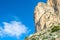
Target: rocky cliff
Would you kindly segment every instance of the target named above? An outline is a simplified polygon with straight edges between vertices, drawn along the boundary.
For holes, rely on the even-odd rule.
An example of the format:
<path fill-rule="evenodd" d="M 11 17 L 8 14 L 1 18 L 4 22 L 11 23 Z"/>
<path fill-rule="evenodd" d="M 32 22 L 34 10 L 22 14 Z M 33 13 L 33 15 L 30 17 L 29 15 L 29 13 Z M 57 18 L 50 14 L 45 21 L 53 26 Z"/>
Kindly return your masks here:
<path fill-rule="evenodd" d="M 34 15 L 35 19 L 34 17 L 35 21 L 36 31 L 37 32 L 44 29 L 44 28 L 48 28 L 54 24 L 59 24 L 60 22 L 60 5 L 59 0 L 48 0 L 47 3 L 43 3 L 39 2 L 36 7 L 35 10 Z"/>
<path fill-rule="evenodd" d="M 34 19 L 35 23 L 36 33 L 31 35 L 27 38 L 25 39 L 28 40 L 60 40 L 60 0 L 47 0 L 47 3 L 39 2 L 35 8 L 34 15 Z"/>

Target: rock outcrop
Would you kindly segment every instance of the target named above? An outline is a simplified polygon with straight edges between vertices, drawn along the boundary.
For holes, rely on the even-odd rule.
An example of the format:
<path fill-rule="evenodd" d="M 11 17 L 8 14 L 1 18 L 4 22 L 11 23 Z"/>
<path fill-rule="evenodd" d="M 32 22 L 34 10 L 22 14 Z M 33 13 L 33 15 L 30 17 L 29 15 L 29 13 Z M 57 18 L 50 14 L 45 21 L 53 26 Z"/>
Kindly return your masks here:
<path fill-rule="evenodd" d="M 35 23 L 36 33 L 35 34 L 31 34 L 30 36 L 25 39 L 28 40 L 60 40 L 60 0 L 48 0 L 47 3 L 39 2 L 35 8 L 34 15 L 34 19 Z"/>
<path fill-rule="evenodd" d="M 53 26 L 53 28 L 47 28 L 43 30 L 41 30 L 41 31 L 34 34 L 31 34 L 28 38 L 27 36 L 25 40 L 60 40 L 60 26 Z"/>
<path fill-rule="evenodd" d="M 48 28 L 54 24 L 60 24 L 60 3 L 59 2 L 60 0 L 48 0 L 47 3 L 43 3 L 39 2 L 35 9 L 34 15 L 35 19 L 34 17 L 35 20 L 36 32 L 40 32 L 38 31 L 45 29 L 43 28 Z"/>

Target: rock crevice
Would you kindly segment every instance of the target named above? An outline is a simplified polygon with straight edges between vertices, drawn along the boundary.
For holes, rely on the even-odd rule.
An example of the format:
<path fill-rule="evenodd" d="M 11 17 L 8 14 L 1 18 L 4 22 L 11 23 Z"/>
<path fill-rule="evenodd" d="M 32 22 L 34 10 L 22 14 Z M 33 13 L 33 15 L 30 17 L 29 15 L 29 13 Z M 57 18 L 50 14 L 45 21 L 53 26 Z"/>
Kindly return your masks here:
<path fill-rule="evenodd" d="M 36 32 L 38 32 L 43 29 L 44 29 L 45 25 L 47 27 L 45 28 L 49 28 L 52 24 L 59 24 L 60 23 L 59 19 L 60 21 L 59 15 L 60 17 L 59 13 L 60 15 L 59 11 L 60 13 L 60 7 L 59 9 L 60 5 L 59 7 L 58 2 L 60 4 L 58 1 L 60 0 L 48 0 L 47 3 L 44 3 L 40 2 L 42 3 L 39 2 L 37 6 L 35 8 L 35 12 L 33 13 L 35 13 L 34 17 L 35 17 L 34 21 L 35 19 Z"/>
<path fill-rule="evenodd" d="M 60 0 L 48 0 L 47 3 L 39 2 L 35 8 L 34 15 L 34 19 L 35 23 L 36 33 L 35 34 L 31 34 L 30 36 L 25 39 L 28 40 L 60 40 Z"/>

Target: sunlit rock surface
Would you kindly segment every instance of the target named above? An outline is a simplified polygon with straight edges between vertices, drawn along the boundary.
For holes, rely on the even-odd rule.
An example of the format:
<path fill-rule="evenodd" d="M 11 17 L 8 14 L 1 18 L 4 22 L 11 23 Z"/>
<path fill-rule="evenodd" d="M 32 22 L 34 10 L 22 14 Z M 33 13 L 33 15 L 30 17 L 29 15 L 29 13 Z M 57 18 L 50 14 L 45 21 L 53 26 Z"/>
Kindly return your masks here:
<path fill-rule="evenodd" d="M 35 8 L 34 13 L 34 19 L 35 23 L 36 33 L 35 34 L 31 34 L 28 38 L 27 36 L 25 40 L 60 40 L 60 0 L 47 0 L 47 3 L 39 2 Z"/>
<path fill-rule="evenodd" d="M 60 40 L 60 25 L 56 26 L 58 25 L 55 26 L 55 25 L 54 25 L 49 28 L 45 28 L 47 29 L 41 30 L 41 31 L 34 34 L 31 34 L 28 38 L 27 36 L 25 40 Z"/>
<path fill-rule="evenodd" d="M 47 3 L 45 3 L 39 2 L 35 8 L 34 14 L 34 18 L 35 22 L 36 32 L 38 32 L 43 29 L 46 28 L 48 28 L 54 24 L 59 24 L 60 22 L 60 4 L 59 6 L 60 3 L 59 2 L 60 0 L 48 0 Z"/>

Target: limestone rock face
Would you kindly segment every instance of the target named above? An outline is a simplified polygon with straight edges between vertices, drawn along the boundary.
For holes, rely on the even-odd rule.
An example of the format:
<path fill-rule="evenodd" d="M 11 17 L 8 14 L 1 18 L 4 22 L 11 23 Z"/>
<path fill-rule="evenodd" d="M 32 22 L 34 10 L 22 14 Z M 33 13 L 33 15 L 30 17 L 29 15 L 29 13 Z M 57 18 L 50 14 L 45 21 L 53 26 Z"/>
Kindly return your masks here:
<path fill-rule="evenodd" d="M 47 3 L 39 2 L 35 8 L 34 14 L 34 18 L 36 30 L 36 32 L 40 32 L 39 31 L 44 29 L 47 28 L 51 27 L 53 25 L 60 25 L 60 0 L 48 0 Z"/>
<path fill-rule="evenodd" d="M 34 15 L 34 19 L 35 23 L 36 33 L 35 34 L 31 34 L 30 36 L 25 39 L 26 40 L 60 40 L 60 0 L 48 0 L 47 3 L 39 2 L 35 8 Z"/>
<path fill-rule="evenodd" d="M 52 28 L 47 28 L 43 30 L 41 30 L 41 31 L 34 34 L 31 34 L 28 38 L 27 36 L 25 40 L 60 40 L 60 26 L 56 26 Z"/>

